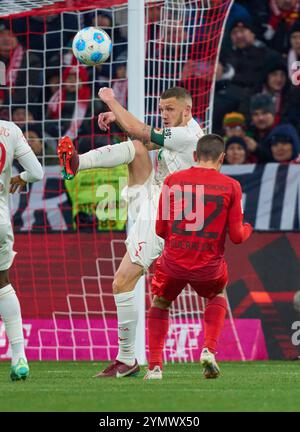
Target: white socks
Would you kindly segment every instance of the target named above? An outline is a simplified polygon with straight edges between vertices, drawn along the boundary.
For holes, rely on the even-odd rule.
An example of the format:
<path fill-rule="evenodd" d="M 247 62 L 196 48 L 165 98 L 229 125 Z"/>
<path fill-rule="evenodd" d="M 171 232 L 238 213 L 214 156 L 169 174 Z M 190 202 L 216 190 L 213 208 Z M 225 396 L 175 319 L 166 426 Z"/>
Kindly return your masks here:
<path fill-rule="evenodd" d="M 86 153 L 79 156 L 79 166 L 78 170 L 84 170 L 99 167 L 105 168 L 114 167 L 124 164 L 128 164 L 134 160 L 135 154 L 135 148 L 133 142 L 130 140 L 117 144 L 109 145 L 92 150 Z"/>
<path fill-rule="evenodd" d="M 122 293 L 114 295 L 115 303 L 117 308 L 118 322 L 119 351 L 116 359 L 130 366 L 134 365 L 135 361 L 135 343 L 136 329 L 138 317 L 138 313 L 135 300 L 135 291 L 130 292 Z"/>
<path fill-rule="evenodd" d="M 3 321 L 8 339 L 9 340 L 12 352 L 12 365 L 15 365 L 20 358 L 24 358 L 26 360 L 24 349 L 24 341 L 22 325 L 22 320 L 20 306 L 19 301 L 15 292 L 11 284 L 10 284 L 0 289 L 0 315 Z"/>

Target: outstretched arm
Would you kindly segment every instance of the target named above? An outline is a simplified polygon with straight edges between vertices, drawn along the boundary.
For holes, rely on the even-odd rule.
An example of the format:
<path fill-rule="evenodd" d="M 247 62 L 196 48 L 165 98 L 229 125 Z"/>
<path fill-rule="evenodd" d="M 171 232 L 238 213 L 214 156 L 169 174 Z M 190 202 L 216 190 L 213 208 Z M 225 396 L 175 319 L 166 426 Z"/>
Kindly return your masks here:
<path fill-rule="evenodd" d="M 115 98 L 113 90 L 105 87 L 100 89 L 98 94 L 100 99 L 108 106 L 110 110 L 115 116 L 115 120 L 121 128 L 123 130 L 129 135 L 131 139 L 137 139 L 142 141 L 146 145 L 150 144 L 151 138 L 151 127 L 145 124 L 139 120 L 133 115 L 126 110 Z"/>

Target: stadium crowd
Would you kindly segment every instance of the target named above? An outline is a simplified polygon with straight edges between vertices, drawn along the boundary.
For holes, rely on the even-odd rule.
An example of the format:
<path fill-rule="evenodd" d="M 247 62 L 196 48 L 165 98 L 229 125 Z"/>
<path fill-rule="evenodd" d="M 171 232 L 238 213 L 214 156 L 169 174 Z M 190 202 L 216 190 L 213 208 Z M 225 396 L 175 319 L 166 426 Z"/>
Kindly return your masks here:
<path fill-rule="evenodd" d="M 97 116 L 106 108 L 97 97 L 98 87 L 111 85 L 119 101 L 125 106 L 127 101 L 127 81 L 126 77 L 127 39 L 125 25 L 116 25 L 110 12 L 102 11 L 96 15 L 92 12 L 82 15 L 82 21 L 79 25 L 77 14 L 52 15 L 46 17 L 33 16 L 29 18 L 0 22 L 0 61 L 5 62 L 7 87 L 0 85 L 0 119 L 11 119 L 22 128 L 36 155 L 44 158 L 45 164 L 57 164 L 55 153 L 57 140 L 61 135 L 69 135 L 74 139 L 78 138 L 79 153 L 110 143 L 108 137 L 98 129 Z M 214 104 L 213 131 L 226 137 L 226 164 L 279 162 L 284 163 L 300 163 L 300 125 L 298 120 L 300 112 L 300 86 L 297 82 L 297 61 L 300 57 L 300 0 L 238 0 L 233 4 L 227 23 L 217 70 Z M 105 29 L 113 40 L 112 62 L 97 66 L 95 70 L 80 65 L 75 71 L 71 49 L 72 39 L 79 27 L 95 24 Z M 120 132 L 116 126 L 111 131 L 116 137 Z M 154 7 L 152 12 L 154 20 L 157 11 Z M 62 41 L 64 47 L 62 64 Z M 14 90 L 8 91 L 9 85 Z"/>
<path fill-rule="evenodd" d="M 268 162 L 291 163 L 299 162 L 300 145 L 299 136 L 300 83 L 297 84 L 297 61 L 300 55 L 300 2 L 296 0 L 254 0 L 250 2 L 241 0 L 235 2 L 229 15 L 217 70 L 213 125 L 214 131 L 226 135 L 227 163 L 264 163 Z"/>

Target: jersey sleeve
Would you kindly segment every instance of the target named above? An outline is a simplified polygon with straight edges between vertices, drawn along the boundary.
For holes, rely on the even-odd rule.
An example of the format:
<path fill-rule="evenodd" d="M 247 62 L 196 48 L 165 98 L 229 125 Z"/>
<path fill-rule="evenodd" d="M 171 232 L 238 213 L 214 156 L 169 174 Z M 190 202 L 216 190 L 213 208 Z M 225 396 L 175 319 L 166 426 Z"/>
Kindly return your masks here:
<path fill-rule="evenodd" d="M 242 195 L 241 187 L 238 182 L 234 182 L 233 187 L 230 208 L 229 206 L 228 222 L 229 236 L 232 242 L 238 244 L 243 242 L 247 240 L 251 234 L 253 230 L 252 226 L 247 223 L 243 224 L 243 218 Z"/>
<path fill-rule="evenodd" d="M 15 145 L 14 156 L 25 170 L 26 171 L 21 172 L 20 176 L 22 180 L 30 183 L 38 181 L 42 179 L 44 174 L 42 167 L 37 158 L 25 138 L 20 128 L 15 125 Z"/>
<path fill-rule="evenodd" d="M 186 147 L 187 141 L 192 142 L 196 148 L 195 138 L 195 134 L 194 134 L 186 127 L 173 127 L 171 128 L 165 128 L 160 130 L 153 128 L 151 130 L 151 142 L 161 147 L 165 147 L 169 150 L 172 150 L 178 152 L 182 152 L 186 151 Z M 199 133 L 199 138 L 201 135 Z"/>

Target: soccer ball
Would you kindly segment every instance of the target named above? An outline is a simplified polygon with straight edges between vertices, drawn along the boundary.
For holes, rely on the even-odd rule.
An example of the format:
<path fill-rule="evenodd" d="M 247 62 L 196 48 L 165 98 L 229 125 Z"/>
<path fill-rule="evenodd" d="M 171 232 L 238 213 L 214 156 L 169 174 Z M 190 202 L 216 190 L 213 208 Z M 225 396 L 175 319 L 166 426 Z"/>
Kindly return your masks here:
<path fill-rule="evenodd" d="M 75 57 L 82 63 L 89 66 L 95 66 L 100 64 L 106 61 L 110 55 L 112 49 L 112 45 L 111 40 L 108 34 L 103 30 L 99 28 L 93 27 L 87 27 L 80 30 L 75 36 L 73 40 L 72 49 Z"/>

